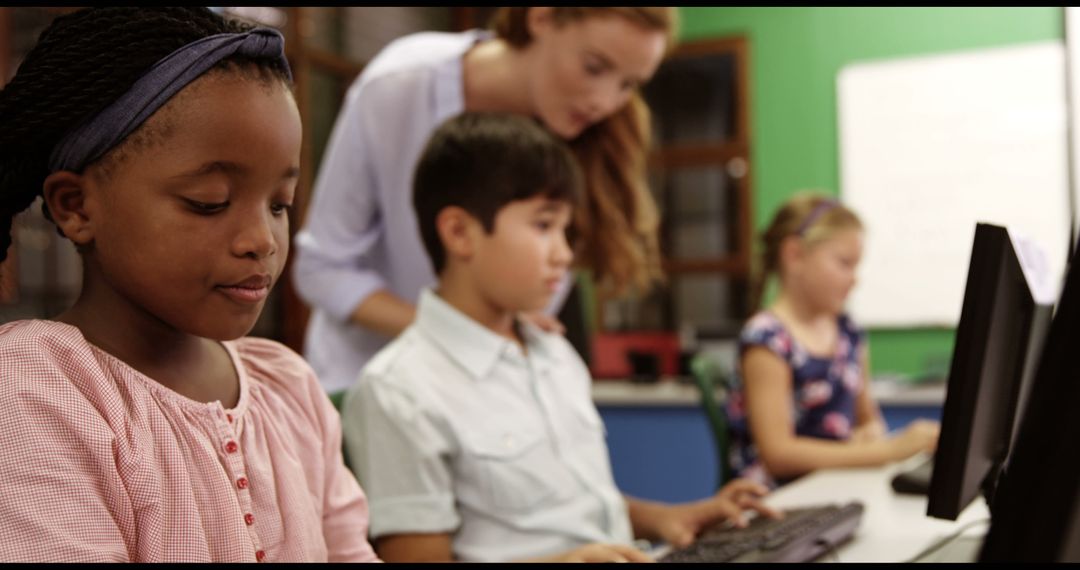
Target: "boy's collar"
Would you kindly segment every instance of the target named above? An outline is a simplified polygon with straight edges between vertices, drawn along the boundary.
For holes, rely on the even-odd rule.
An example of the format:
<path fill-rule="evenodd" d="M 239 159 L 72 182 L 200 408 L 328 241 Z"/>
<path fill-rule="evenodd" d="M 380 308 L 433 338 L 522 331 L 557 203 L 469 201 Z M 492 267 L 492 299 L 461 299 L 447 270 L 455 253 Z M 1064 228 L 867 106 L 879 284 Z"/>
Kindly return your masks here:
<path fill-rule="evenodd" d="M 454 360 L 477 379 L 482 379 L 487 377 L 504 351 L 513 349 L 515 342 L 496 333 L 468 316 L 441 298 L 431 288 L 423 288 L 420 294 L 415 324 L 421 332 L 446 352 L 449 357 Z M 547 347 L 543 332 L 526 320 L 518 319 L 516 323 L 530 355 L 543 359 L 549 359 L 552 353 Z"/>

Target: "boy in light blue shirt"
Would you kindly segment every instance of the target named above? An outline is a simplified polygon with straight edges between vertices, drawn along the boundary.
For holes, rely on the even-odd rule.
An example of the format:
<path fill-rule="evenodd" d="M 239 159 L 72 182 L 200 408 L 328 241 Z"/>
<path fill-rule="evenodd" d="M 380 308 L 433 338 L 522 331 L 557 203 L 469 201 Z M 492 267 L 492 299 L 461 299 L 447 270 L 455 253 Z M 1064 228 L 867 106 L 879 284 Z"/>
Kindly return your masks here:
<path fill-rule="evenodd" d="M 668 505 L 622 496 L 612 478 L 603 425 L 590 396 L 590 372 L 565 337 L 541 331 L 516 315 L 544 307 L 572 265 L 573 253 L 566 237 L 573 210 L 582 200 L 581 176 L 567 146 L 530 119 L 517 115 L 465 113 L 443 123 L 429 142 L 416 170 L 413 201 L 423 241 L 439 278 L 438 287 L 421 292 L 416 321 L 375 356 L 346 395 L 342 415 L 348 454 L 370 500 L 371 536 L 379 556 L 387 561 L 647 561 L 651 558 L 631 545 L 635 537 L 686 546 L 702 528 L 727 518 L 744 525 L 743 509 L 752 508 L 773 517 L 777 514 L 758 501 L 765 487 L 742 479 L 731 482 L 713 497 L 688 504 Z"/>

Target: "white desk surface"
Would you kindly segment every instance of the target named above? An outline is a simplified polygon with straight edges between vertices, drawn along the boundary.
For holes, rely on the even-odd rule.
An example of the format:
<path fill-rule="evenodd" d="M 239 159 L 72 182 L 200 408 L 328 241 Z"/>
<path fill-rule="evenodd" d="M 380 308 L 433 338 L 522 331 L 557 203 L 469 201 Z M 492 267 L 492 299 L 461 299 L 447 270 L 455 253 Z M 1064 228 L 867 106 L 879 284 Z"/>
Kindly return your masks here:
<path fill-rule="evenodd" d="M 899 494 L 891 489 L 891 477 L 900 470 L 915 466 L 928 456 L 918 455 L 905 461 L 877 468 L 858 468 L 821 470 L 803 477 L 775 491 L 767 497 L 766 503 L 773 507 L 788 508 L 804 505 L 861 500 L 865 507 L 860 525 L 851 541 L 837 549 L 835 557 L 830 554 L 825 555 L 820 561 L 863 562 L 902 562 L 911 560 L 929 546 L 949 536 L 969 523 L 973 523 L 962 533 L 966 537 L 979 537 L 985 535 L 989 524 L 973 522 L 989 519 L 989 511 L 981 494 L 962 512 L 956 522 L 926 517 L 927 496 Z"/>
<path fill-rule="evenodd" d="M 766 504 L 781 509 L 860 500 L 864 505 L 864 511 L 858 528 L 850 541 L 819 558 L 818 562 L 908 562 L 926 551 L 928 547 L 952 536 L 966 526 L 961 539 L 919 560 L 923 562 L 967 562 L 976 560 L 981 541 L 988 528 L 989 512 L 981 495 L 966 508 L 954 522 L 926 517 L 927 497 L 895 493 L 891 487 L 891 477 L 898 471 L 915 466 L 926 459 L 928 455 L 917 455 L 905 461 L 877 468 L 852 468 L 819 470 L 776 490 L 765 498 Z M 657 559 L 671 550 L 669 545 L 659 545 L 649 553 Z"/>

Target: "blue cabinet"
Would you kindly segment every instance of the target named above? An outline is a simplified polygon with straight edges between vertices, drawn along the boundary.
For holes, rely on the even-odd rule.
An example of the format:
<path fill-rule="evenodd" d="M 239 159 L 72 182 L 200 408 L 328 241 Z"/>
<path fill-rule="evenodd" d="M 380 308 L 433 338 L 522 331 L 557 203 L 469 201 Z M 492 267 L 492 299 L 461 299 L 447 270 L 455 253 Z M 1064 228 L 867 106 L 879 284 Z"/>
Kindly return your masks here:
<path fill-rule="evenodd" d="M 706 416 L 698 406 L 608 406 L 599 405 L 598 409 L 607 429 L 607 440 L 615 481 L 622 493 L 638 498 L 668 502 L 685 502 L 699 499 L 715 493 L 718 475 L 718 463 L 716 449 Z"/>
<path fill-rule="evenodd" d="M 881 408 L 884 419 L 890 431 L 901 429 L 914 420 L 921 418 L 941 421 L 942 405 L 890 405 L 882 404 Z"/>
<path fill-rule="evenodd" d="M 682 403 L 673 403 L 669 396 L 676 391 L 675 387 L 626 386 L 626 395 L 612 397 L 613 392 L 603 395 L 594 390 L 594 397 L 607 431 L 607 440 L 615 482 L 625 494 L 644 499 L 668 502 L 685 502 L 703 498 L 715 492 L 718 481 L 718 457 L 707 417 L 687 388 L 678 388 L 677 397 L 682 399 Z M 944 393 L 942 387 L 938 393 L 918 398 L 887 396 L 878 400 L 889 431 L 901 429 L 916 418 L 941 419 L 941 404 L 934 401 Z M 627 400 L 639 398 L 637 404 Z"/>

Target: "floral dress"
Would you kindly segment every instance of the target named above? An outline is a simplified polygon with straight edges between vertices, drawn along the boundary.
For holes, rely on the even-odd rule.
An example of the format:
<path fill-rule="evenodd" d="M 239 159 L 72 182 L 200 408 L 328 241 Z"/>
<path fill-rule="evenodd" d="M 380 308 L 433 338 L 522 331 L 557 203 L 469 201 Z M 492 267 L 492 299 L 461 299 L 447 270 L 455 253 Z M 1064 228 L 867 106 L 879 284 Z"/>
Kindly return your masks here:
<path fill-rule="evenodd" d="M 856 398 L 862 387 L 863 377 L 858 357 L 866 336 L 846 315 L 838 316 L 839 337 L 835 353 L 830 358 L 810 354 L 794 338 L 775 315 L 768 311 L 761 311 L 749 320 L 742 330 L 738 343 L 739 361 L 726 405 L 730 438 L 729 459 L 733 472 L 740 476 L 760 482 L 773 488 L 788 481 L 774 479 L 765 469 L 758 457 L 747 422 L 741 365 L 741 358 L 750 347 L 763 346 L 784 360 L 793 372 L 793 398 L 791 412 L 796 435 L 834 440 L 848 440 L 855 423 Z"/>

